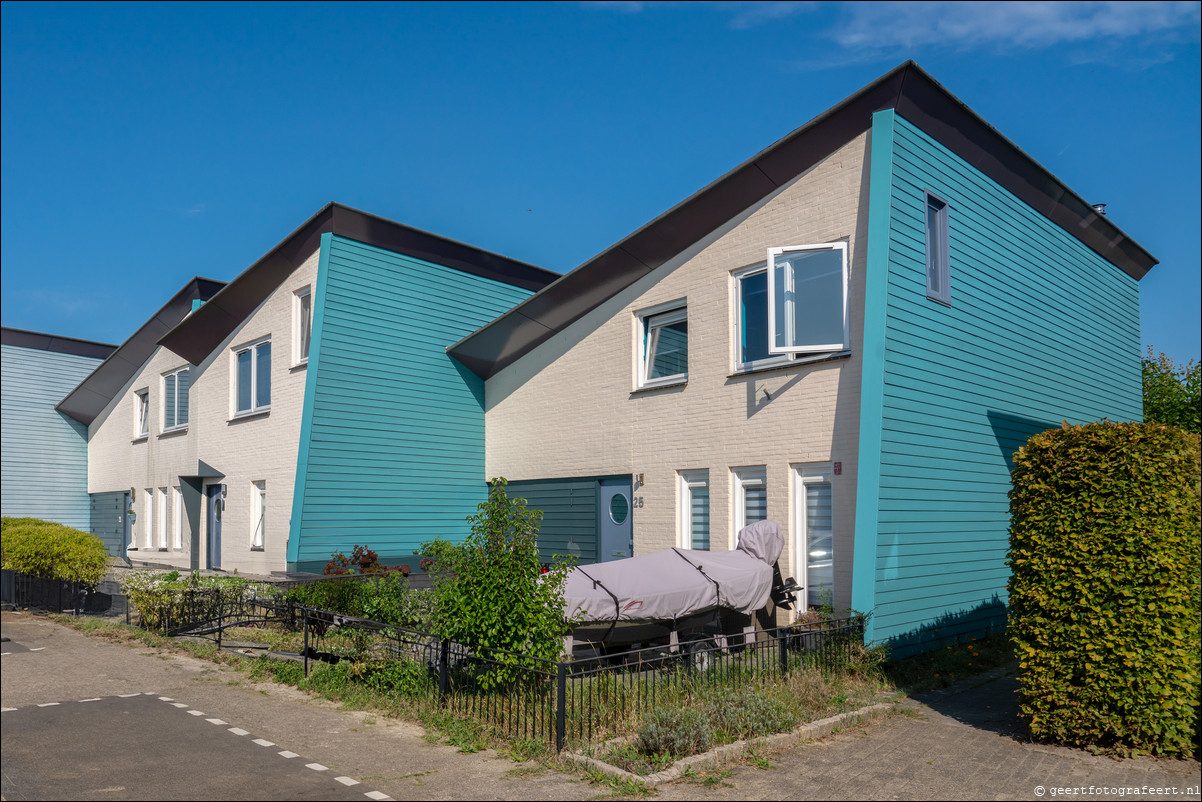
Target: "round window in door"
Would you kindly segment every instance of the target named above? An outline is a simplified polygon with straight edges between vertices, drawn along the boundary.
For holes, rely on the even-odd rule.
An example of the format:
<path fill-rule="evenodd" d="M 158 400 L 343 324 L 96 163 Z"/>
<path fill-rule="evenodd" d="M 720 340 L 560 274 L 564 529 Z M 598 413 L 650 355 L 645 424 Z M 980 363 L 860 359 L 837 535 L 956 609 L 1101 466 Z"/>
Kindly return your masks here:
<path fill-rule="evenodd" d="M 616 493 L 611 500 L 609 512 L 612 521 L 616 524 L 621 525 L 626 521 L 630 511 L 630 505 L 629 501 L 625 495 L 621 493 Z"/>

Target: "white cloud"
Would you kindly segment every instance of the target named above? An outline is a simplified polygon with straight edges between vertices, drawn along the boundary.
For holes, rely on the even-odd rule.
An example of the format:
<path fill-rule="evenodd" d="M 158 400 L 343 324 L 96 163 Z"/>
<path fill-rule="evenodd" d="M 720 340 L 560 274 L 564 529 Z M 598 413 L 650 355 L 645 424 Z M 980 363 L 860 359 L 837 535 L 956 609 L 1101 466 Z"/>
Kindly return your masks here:
<path fill-rule="evenodd" d="M 845 7 L 846 15 L 842 23 L 828 34 L 841 46 L 859 48 L 912 48 L 924 45 L 941 45 L 953 47 L 1006 46 L 1033 48 L 1098 40 L 1184 34 L 1197 39 L 1201 5 L 1197 2 L 883 2 L 879 3 L 854 3 Z"/>

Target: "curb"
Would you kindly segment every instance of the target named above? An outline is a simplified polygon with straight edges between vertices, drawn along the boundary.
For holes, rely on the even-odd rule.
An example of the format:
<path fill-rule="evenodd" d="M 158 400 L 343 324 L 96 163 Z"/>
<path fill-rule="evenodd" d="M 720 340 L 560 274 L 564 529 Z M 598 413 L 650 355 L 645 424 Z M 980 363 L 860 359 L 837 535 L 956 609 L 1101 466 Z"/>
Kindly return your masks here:
<path fill-rule="evenodd" d="M 803 725 L 790 732 L 766 736 L 748 740 L 742 740 L 718 747 L 704 753 L 683 758 L 664 770 L 645 776 L 632 773 L 595 758 L 583 754 L 564 752 L 563 758 L 620 779 L 633 781 L 651 787 L 677 780 L 688 769 L 707 768 L 718 763 L 724 758 L 739 755 L 756 746 L 776 747 L 787 745 L 799 740 L 817 740 L 832 735 L 836 730 L 881 718 L 899 707 L 893 703 L 880 703 Z M 624 741 L 629 738 L 614 739 Z"/>

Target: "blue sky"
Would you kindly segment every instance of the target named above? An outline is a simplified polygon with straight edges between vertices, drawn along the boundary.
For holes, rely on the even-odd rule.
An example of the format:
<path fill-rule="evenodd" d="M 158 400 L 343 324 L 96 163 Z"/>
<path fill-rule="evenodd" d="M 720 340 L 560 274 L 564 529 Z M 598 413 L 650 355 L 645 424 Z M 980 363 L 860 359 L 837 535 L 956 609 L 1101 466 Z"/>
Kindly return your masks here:
<path fill-rule="evenodd" d="M 1 34 L 2 325 L 115 343 L 122 342 L 192 275 L 231 280 L 330 200 L 561 272 L 574 267 L 909 57 L 1089 202 L 1107 202 L 1111 220 L 1162 261 L 1142 282 L 1143 340 L 1180 362 L 1200 358 L 1200 3 L 599 3 L 522 4 L 165 4 L 3 3 Z"/>

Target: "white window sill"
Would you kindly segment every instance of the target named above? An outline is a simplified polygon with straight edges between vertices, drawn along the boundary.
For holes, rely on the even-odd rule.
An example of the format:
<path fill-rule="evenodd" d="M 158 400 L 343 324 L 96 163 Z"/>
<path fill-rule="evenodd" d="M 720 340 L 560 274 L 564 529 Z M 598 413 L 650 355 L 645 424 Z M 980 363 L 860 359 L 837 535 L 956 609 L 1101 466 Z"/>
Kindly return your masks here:
<path fill-rule="evenodd" d="M 799 367 L 848 358 L 853 354 L 851 350 L 808 355 L 794 359 L 767 359 L 737 367 L 728 378 L 737 378 L 746 375 Z"/>
<path fill-rule="evenodd" d="M 175 427 L 170 429 L 166 429 L 159 433 L 160 438 L 173 436 L 187 433 L 188 429 L 187 425 Z"/>
<path fill-rule="evenodd" d="M 645 383 L 636 388 L 632 393 L 641 393 L 671 388 L 684 387 L 688 382 L 687 374 L 682 376 L 672 377 Z"/>
<path fill-rule="evenodd" d="M 308 363 L 308 359 L 306 359 L 295 363 L 289 367 L 290 372 L 296 372 L 301 370 L 307 368 Z"/>
<path fill-rule="evenodd" d="M 237 413 L 228 421 L 231 423 L 249 419 L 268 416 L 270 412 L 270 406 L 261 408 Z"/>
<path fill-rule="evenodd" d="M 134 437 L 130 442 L 134 444 L 145 442 L 149 439 L 149 434 L 142 434 Z"/>

